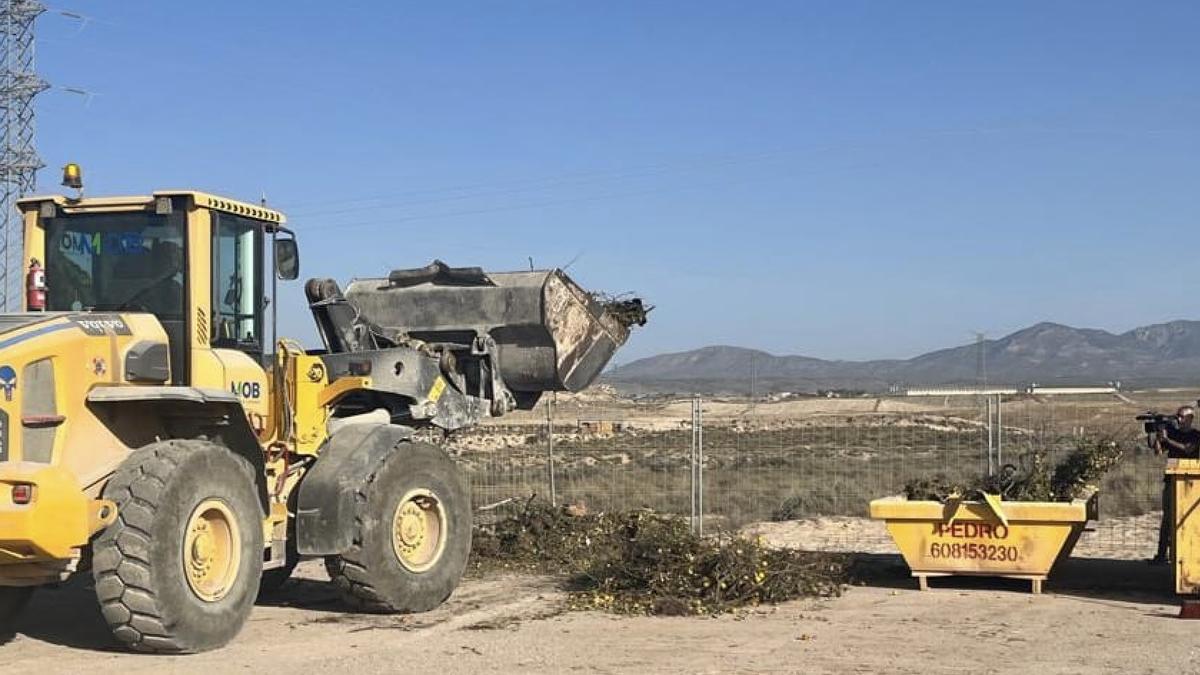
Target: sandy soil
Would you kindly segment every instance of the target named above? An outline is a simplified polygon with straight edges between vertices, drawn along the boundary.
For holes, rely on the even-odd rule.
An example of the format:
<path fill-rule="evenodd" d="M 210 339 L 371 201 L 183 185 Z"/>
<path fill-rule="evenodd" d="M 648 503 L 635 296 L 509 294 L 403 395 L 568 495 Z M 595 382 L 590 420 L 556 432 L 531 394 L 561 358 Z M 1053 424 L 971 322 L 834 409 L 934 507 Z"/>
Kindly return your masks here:
<path fill-rule="evenodd" d="M 806 397 L 767 401 L 733 397 L 704 397 L 705 418 L 710 422 L 727 422 L 731 420 L 753 419 L 766 422 L 804 420 L 825 416 L 887 414 L 966 414 L 972 418 L 980 416 L 980 402 L 971 396 L 935 396 L 931 397 L 875 396 L 847 398 L 818 398 Z M 639 428 L 664 426 L 668 428 L 691 419 L 691 400 L 685 397 L 648 401 L 633 401 L 621 395 L 611 386 L 600 384 L 579 393 L 559 393 L 556 398 L 557 414 L 561 422 L 572 418 L 621 420 L 634 423 Z M 1127 408 L 1132 412 L 1153 408 L 1169 408 L 1197 397 L 1200 389 L 1125 392 L 1122 396 L 1082 396 L 1018 397 L 1006 402 L 1006 409 L 1019 413 L 1025 405 L 1038 410 L 1059 408 L 1081 414 L 1088 411 L 1103 412 Z M 517 411 L 483 424 L 543 424 L 545 417 L 545 407 L 539 406 L 531 411 Z"/>
<path fill-rule="evenodd" d="M 868 585 L 852 587 L 840 599 L 800 601 L 721 618 L 624 618 L 596 613 L 561 612 L 562 593 L 553 579 L 517 576 L 468 579 L 446 606 L 425 615 L 379 616 L 346 614 L 329 590 L 319 565 L 307 562 L 281 599 L 258 606 L 241 636 L 223 651 L 183 657 L 155 657 L 122 653 L 109 639 L 85 582 L 39 593 L 21 623 L 18 635 L 0 649 L 0 662 L 6 672 L 160 673 L 295 672 L 387 673 L 414 670 L 442 673 L 810 673 L 1092 673 L 1097 672 L 1200 673 L 1200 644 L 1195 639 L 1196 623 L 1177 620 L 1169 569 L 1134 561 L 1071 559 L 1041 597 L 1029 595 L 1021 582 L 980 579 L 941 579 L 930 592 L 919 592 L 898 557 L 873 554 L 862 559 Z"/>
<path fill-rule="evenodd" d="M 934 400 L 887 397 L 841 399 L 806 398 L 767 402 L 757 402 L 739 399 L 704 399 L 704 415 L 709 423 L 728 423 L 732 421 L 752 419 L 760 423 L 795 424 L 830 416 L 864 415 L 932 412 L 944 412 L 950 402 L 941 398 Z M 636 403 L 619 396 L 609 388 L 601 386 L 580 394 L 558 394 L 556 405 L 556 417 L 559 424 L 569 425 L 576 420 L 615 420 L 640 429 L 673 430 L 687 424 L 691 418 L 691 399 L 645 403 Z M 482 426 L 499 425 L 544 425 L 546 410 L 540 406 L 531 411 L 515 411 L 501 418 L 485 421 Z M 962 401 L 953 401 L 961 407 Z"/>

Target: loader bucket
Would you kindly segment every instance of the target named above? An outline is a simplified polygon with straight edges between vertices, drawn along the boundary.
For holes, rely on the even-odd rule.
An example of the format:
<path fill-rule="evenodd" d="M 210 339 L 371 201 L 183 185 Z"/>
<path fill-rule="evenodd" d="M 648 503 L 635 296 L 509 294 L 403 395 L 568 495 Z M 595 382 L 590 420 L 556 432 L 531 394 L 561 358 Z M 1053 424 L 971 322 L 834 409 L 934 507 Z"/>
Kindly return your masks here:
<path fill-rule="evenodd" d="M 388 278 L 355 279 L 344 294 L 367 321 L 427 342 L 470 344 L 477 335 L 490 335 L 497 344 L 501 376 L 511 390 L 520 392 L 579 391 L 596 380 L 615 352 L 627 340 L 631 325 L 645 323 L 645 312 L 639 300 L 601 302 L 581 288 L 561 270 L 486 273 L 478 268 L 450 268 L 437 261 L 425 268 L 393 271 Z"/>

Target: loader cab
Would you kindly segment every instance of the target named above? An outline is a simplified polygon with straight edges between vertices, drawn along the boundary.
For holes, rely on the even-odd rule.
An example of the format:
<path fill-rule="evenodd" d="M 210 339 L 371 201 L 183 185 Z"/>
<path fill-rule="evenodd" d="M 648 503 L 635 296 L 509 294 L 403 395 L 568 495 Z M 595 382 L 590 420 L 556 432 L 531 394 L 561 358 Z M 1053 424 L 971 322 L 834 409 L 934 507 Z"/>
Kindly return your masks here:
<path fill-rule="evenodd" d="M 277 279 L 294 279 L 298 273 L 298 256 L 294 239 L 281 212 L 194 191 L 167 191 L 139 197 L 95 198 L 37 197 L 20 200 L 26 235 L 26 265 L 31 257 L 45 262 L 46 311 L 83 311 L 105 314 L 140 312 L 155 314 L 169 338 L 170 384 L 221 388 L 238 394 L 252 419 L 258 414 L 264 426 L 269 408 L 266 365 L 275 335 L 274 306 Z"/>

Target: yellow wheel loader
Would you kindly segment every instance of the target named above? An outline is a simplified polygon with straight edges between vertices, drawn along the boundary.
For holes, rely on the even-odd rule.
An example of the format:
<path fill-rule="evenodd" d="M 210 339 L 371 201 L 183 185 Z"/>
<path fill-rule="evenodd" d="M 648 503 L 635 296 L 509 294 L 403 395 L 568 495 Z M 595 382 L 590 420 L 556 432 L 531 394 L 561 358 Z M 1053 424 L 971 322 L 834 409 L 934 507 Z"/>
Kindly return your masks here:
<path fill-rule="evenodd" d="M 471 506 L 466 484 L 443 449 L 413 437 L 422 428 L 450 432 L 534 403 L 544 391 L 577 390 L 591 383 L 646 313 L 639 300 L 603 301 L 581 289 L 560 270 L 499 273 L 434 264 L 353 281 L 344 291 L 330 279 L 310 280 L 304 288 L 325 348 L 310 351 L 275 335 L 276 283 L 298 277 L 297 241 L 281 212 L 196 191 L 160 191 L 148 196 L 104 198 L 37 197 L 20 200 L 29 270 L 25 312 L 0 316 L 0 621 L 10 625 L 35 588 L 90 572 L 103 616 L 119 641 L 140 652 L 194 652 L 222 646 L 240 631 L 261 590 L 278 589 L 301 557 L 323 558 L 333 583 L 353 608 L 378 612 L 416 612 L 434 608 L 452 594 L 471 548 Z"/>

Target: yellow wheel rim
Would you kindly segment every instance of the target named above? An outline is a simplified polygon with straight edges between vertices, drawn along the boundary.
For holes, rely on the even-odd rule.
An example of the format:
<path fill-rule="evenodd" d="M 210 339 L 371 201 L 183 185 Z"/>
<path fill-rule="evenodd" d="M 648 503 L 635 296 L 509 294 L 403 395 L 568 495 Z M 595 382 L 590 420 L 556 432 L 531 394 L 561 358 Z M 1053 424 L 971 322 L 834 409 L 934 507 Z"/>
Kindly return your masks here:
<path fill-rule="evenodd" d="M 185 577 L 192 591 L 204 601 L 215 602 L 226 596 L 234 583 L 240 567 L 240 534 L 237 522 L 228 506 L 219 499 L 207 499 L 193 511 L 186 526 L 183 555 Z"/>
<path fill-rule="evenodd" d="M 429 490 L 419 489 L 408 492 L 400 501 L 393 516 L 392 531 L 392 545 L 397 559 L 408 570 L 415 573 L 427 571 L 435 565 L 442 555 L 445 546 L 447 521 L 445 511 L 439 499 Z"/>

